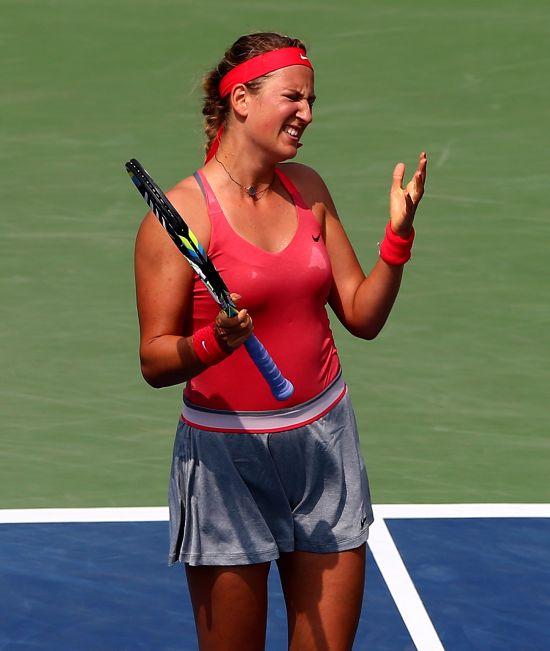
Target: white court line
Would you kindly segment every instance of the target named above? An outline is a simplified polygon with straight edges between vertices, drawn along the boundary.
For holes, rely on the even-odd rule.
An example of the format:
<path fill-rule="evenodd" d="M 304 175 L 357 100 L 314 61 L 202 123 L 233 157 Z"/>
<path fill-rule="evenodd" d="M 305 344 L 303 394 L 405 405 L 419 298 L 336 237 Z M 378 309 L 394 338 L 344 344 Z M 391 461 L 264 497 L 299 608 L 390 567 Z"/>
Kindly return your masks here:
<path fill-rule="evenodd" d="M 60 523 L 83 522 L 111 522 L 168 521 L 168 507 L 107 507 L 105 508 L 51 508 L 29 509 L 12 509 L 0 510 L 0 523 Z"/>
<path fill-rule="evenodd" d="M 480 504 L 472 503 L 470 504 L 381 504 L 373 507 L 378 518 L 510 518 L 521 518 L 526 517 L 543 518 L 550 517 L 550 504 L 540 503 L 527 504 L 517 503 L 490 503 Z M 168 507 L 95 507 L 93 508 L 49 508 L 27 509 L 0 509 L 0 523 L 15 523 L 109 522 L 142 521 L 168 521 Z"/>
<path fill-rule="evenodd" d="M 420 597 L 405 566 L 383 518 L 378 515 L 378 510 L 374 507 L 375 520 L 369 531 L 368 544 L 376 562 L 412 639 L 418 651 L 443 651 L 444 649 Z"/>
<path fill-rule="evenodd" d="M 392 518 L 531 518 L 545 518 L 550 517 L 550 504 L 544 503 L 473 503 L 467 504 L 393 504 L 379 505 L 375 507 L 377 516 L 385 519 Z"/>

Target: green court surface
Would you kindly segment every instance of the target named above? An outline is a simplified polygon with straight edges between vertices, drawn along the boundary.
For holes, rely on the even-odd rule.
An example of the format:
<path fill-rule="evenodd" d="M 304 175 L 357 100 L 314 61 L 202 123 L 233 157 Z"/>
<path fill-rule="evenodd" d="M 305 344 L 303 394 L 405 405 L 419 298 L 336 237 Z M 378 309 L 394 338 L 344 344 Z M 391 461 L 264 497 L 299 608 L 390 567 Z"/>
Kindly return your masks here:
<path fill-rule="evenodd" d="M 136 156 L 165 189 L 201 165 L 200 77 L 241 33 L 274 29 L 304 38 L 316 69 L 316 114 L 297 159 L 316 168 L 326 179 L 365 271 L 374 264 L 387 217 L 387 203 L 393 165 L 403 159 L 409 178 L 421 150 L 428 151 L 428 184 L 416 221 L 417 238 L 398 301 L 383 333 L 372 343 L 354 338 L 333 320 L 336 340 L 356 410 L 375 503 L 549 502 L 549 274 L 547 269 L 550 228 L 548 205 L 550 90 L 548 83 L 550 10 L 546 1 L 373 3 L 356 1 L 251 2 L 4 0 L 0 11 L 4 90 L 1 101 L 3 215 L 0 242 L 2 369 L 1 379 L 0 500 L 2 508 L 165 505 L 173 437 L 180 407 L 181 387 L 153 391 L 140 377 L 132 266 L 133 240 L 145 206 L 130 185 L 122 163 Z"/>

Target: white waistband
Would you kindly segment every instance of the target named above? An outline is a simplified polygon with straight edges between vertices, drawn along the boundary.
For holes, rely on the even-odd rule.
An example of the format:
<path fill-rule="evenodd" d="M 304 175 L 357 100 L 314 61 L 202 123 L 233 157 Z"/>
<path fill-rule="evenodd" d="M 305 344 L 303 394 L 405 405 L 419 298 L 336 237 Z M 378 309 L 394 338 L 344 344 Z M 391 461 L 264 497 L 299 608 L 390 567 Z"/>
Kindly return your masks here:
<path fill-rule="evenodd" d="M 248 411 L 244 412 L 213 410 L 197 406 L 184 401 L 181 416 L 181 420 L 194 427 L 213 431 L 232 432 L 268 433 L 292 429 L 308 424 L 319 418 L 329 411 L 343 398 L 348 390 L 341 373 L 328 388 L 317 396 L 306 402 L 289 408 L 275 411 L 252 412 Z"/>

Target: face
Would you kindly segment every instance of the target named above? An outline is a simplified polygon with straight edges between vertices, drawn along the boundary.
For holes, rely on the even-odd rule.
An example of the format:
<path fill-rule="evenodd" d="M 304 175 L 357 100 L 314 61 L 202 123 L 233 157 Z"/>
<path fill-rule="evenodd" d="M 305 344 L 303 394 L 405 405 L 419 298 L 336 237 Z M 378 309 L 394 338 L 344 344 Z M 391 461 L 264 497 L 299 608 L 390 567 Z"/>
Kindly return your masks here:
<path fill-rule="evenodd" d="M 271 150 L 277 162 L 293 158 L 301 144 L 300 140 L 304 131 L 312 120 L 312 108 L 315 100 L 313 71 L 305 66 L 296 65 L 277 70 L 267 77 L 258 93 L 249 95 L 250 106 L 246 121 L 248 134 L 260 147 Z"/>

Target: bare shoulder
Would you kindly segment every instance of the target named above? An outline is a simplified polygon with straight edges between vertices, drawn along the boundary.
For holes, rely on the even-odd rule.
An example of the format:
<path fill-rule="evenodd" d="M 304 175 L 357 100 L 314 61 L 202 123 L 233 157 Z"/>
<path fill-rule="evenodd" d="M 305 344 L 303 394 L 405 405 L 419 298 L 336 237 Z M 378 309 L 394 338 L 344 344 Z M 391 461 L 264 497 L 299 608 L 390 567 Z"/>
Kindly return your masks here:
<path fill-rule="evenodd" d="M 320 174 L 311 167 L 300 163 L 290 162 L 279 165 L 280 169 L 289 177 L 300 191 L 315 193 L 323 190 L 326 186 Z"/>
<path fill-rule="evenodd" d="M 318 172 L 311 167 L 300 163 L 289 162 L 280 165 L 281 170 L 289 177 L 296 187 L 303 198 L 307 205 L 311 207 L 314 213 L 321 223 L 324 223 L 327 211 L 335 214 L 336 212 L 330 193 L 324 181 Z"/>

